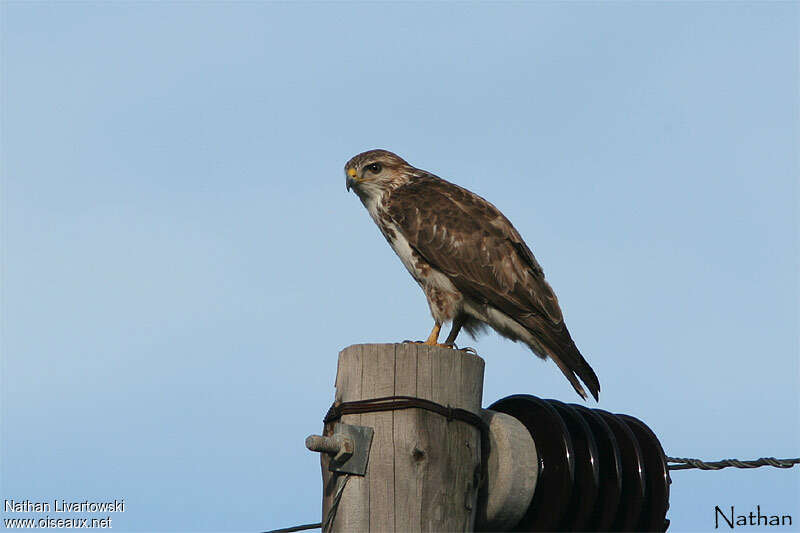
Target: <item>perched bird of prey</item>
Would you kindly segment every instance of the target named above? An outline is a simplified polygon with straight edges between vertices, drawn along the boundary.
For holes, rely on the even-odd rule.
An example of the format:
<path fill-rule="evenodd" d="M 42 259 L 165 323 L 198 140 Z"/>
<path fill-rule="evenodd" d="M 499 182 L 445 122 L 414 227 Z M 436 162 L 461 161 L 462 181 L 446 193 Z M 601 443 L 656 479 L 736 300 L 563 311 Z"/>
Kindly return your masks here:
<path fill-rule="evenodd" d="M 504 337 L 523 342 L 540 358 L 552 358 L 581 397 L 587 397 L 579 377 L 597 401 L 600 388 L 597 376 L 578 350 L 567 329 L 556 297 L 535 257 L 511 223 L 496 207 L 478 195 L 425 171 L 412 166 L 395 154 L 384 150 L 371 150 L 355 156 L 345 165 L 346 187 L 356 193 L 388 242 L 425 293 L 435 324 L 426 344 L 452 347 L 462 326 L 473 336 L 488 325 Z M 445 322 L 452 322 L 452 329 L 444 344 L 438 344 L 440 329 Z"/>

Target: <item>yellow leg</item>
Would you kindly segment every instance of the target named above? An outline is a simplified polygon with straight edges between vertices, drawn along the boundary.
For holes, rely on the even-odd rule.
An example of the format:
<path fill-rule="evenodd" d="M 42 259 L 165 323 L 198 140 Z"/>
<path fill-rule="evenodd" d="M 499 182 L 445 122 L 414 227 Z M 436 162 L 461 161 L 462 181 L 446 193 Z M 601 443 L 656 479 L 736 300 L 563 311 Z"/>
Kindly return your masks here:
<path fill-rule="evenodd" d="M 441 324 L 439 322 L 435 322 L 434 326 L 431 333 L 428 338 L 423 344 L 430 345 L 438 345 L 438 337 L 440 333 L 441 328 Z"/>
<path fill-rule="evenodd" d="M 432 345 L 451 348 L 454 346 L 445 344 L 438 343 L 438 338 L 440 333 L 441 327 L 441 323 L 435 322 L 434 326 L 431 333 L 428 338 L 423 344 L 428 345 Z"/>

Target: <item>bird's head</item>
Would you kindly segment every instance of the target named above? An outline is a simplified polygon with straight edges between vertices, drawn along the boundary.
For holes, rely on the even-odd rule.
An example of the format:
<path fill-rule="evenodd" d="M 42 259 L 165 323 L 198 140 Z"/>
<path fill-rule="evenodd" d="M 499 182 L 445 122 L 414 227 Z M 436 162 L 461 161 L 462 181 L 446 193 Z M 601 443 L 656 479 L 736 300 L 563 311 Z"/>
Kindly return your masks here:
<path fill-rule="evenodd" d="M 361 153 L 350 159 L 345 166 L 346 187 L 348 191 L 352 189 L 362 200 L 366 198 L 379 195 L 405 181 L 413 168 L 404 160 L 395 154 L 389 151 L 377 149 Z"/>

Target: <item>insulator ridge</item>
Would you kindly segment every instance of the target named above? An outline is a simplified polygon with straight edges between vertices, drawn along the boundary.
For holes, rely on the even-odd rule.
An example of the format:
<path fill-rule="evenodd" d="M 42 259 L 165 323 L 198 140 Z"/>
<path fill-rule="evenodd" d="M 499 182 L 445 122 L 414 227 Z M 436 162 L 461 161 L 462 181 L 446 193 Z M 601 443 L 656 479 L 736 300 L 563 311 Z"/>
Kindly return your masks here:
<path fill-rule="evenodd" d="M 513 395 L 495 402 L 488 409 L 511 415 L 521 422 L 531 434 L 538 454 L 539 468 L 537 485 L 527 511 L 513 531 L 665 531 L 670 523 L 665 514 L 669 507 L 669 486 L 671 482 L 665 454 L 655 434 L 641 420 L 625 414 L 613 414 L 603 410 L 525 395 Z"/>

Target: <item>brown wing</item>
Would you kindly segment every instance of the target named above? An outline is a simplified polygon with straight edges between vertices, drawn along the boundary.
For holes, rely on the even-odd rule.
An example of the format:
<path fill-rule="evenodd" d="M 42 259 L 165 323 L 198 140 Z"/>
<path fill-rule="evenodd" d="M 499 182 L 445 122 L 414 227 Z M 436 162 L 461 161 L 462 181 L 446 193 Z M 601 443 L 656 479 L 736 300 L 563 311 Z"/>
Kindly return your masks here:
<path fill-rule="evenodd" d="M 583 390 L 575 377 L 575 373 L 585 382 L 596 398 L 599 387 L 596 376 L 577 349 L 564 323 L 557 299 L 532 253 L 512 224 L 489 202 L 465 189 L 429 174 L 423 174 L 393 191 L 387 204 L 388 211 L 414 249 L 436 268 L 446 274 L 458 289 L 475 300 L 495 307 L 511 317 L 531 332 L 542 346 L 530 347 L 541 357 L 548 355 L 555 361 L 579 393 L 584 396 Z"/>

